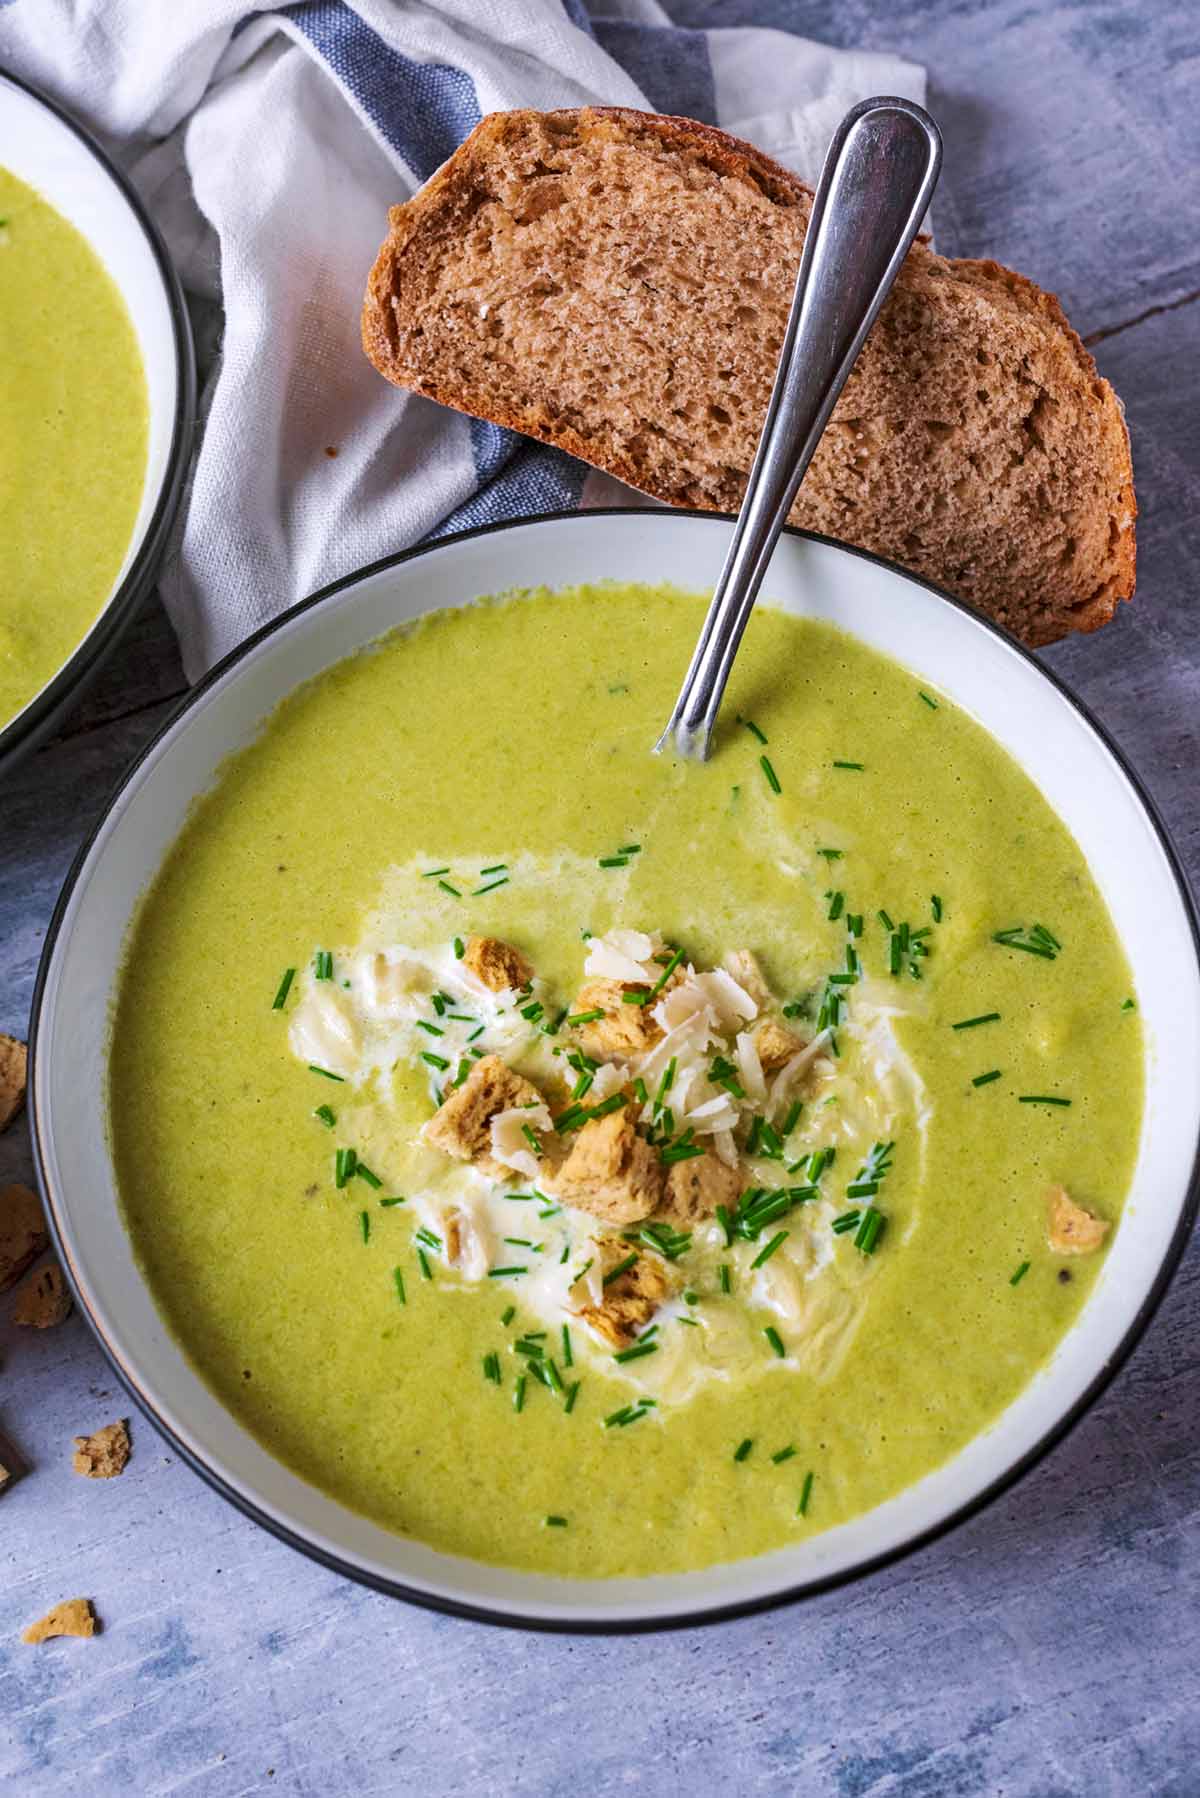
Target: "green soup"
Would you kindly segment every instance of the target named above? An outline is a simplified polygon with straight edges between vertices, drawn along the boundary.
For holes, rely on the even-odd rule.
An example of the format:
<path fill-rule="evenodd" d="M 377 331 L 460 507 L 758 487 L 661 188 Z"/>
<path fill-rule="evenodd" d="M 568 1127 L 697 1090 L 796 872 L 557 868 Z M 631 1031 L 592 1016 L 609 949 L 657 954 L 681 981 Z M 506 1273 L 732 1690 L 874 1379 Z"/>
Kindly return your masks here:
<path fill-rule="evenodd" d="M 738 657 L 712 761 L 693 766 L 650 754 L 700 626 L 704 601 L 667 590 L 615 586 L 529 595 L 438 614 L 337 666 L 288 700 L 197 806 L 135 921 L 112 1027 L 111 1125 L 120 1192 L 136 1251 L 169 1326 L 213 1390 L 277 1457 L 349 1507 L 439 1548 L 520 1567 L 591 1577 L 689 1569 L 762 1552 L 862 1513 L 947 1460 L 1014 1400 L 1078 1315 L 1103 1255 L 1056 1255 L 1047 1242 L 1047 1191 L 1060 1182 L 1092 1215 L 1117 1224 L 1140 1134 L 1143 1046 L 1125 955 L 1077 845 L 1034 786 L 980 726 L 916 676 L 831 627 L 759 606 Z M 352 1007 L 366 952 L 398 942 L 453 969 L 455 941 L 487 933 L 516 944 L 537 968 L 531 1018 L 515 1000 L 501 1023 L 526 1038 L 527 1067 L 565 1043 L 588 944 L 617 928 L 656 932 L 708 969 L 733 949 L 753 949 L 790 1025 L 809 1037 L 834 1018 L 817 1074 L 797 1090 L 798 1112 L 742 1146 L 748 1184 L 804 1195 L 751 1241 L 709 1220 L 668 1270 L 681 1289 L 640 1359 L 625 1364 L 570 1311 L 547 1312 L 543 1289 L 601 1227 L 517 1185 L 496 1260 L 524 1271 L 464 1279 L 422 1219 L 423 1187 L 464 1177 L 413 1140 L 454 1064 L 437 1045 L 468 1029 L 439 998 L 410 1053 L 335 1081 L 308 1064 L 296 1020 L 318 990 Z M 773 1268 L 793 1281 L 782 1307 L 762 1283 Z M 866 1253 L 859 1221 L 869 1206 L 883 1226 Z M 813 1155 L 837 1149 L 812 1181 Z"/>
<path fill-rule="evenodd" d="M 134 329 L 120 293 L 83 237 L 53 207 L 14 175 L 0 168 L 0 486 L 0 728 L 6 724 L 42 689 L 82 641 L 112 590 L 131 538 L 141 497 L 147 454 L 147 402 L 144 376 Z"/>

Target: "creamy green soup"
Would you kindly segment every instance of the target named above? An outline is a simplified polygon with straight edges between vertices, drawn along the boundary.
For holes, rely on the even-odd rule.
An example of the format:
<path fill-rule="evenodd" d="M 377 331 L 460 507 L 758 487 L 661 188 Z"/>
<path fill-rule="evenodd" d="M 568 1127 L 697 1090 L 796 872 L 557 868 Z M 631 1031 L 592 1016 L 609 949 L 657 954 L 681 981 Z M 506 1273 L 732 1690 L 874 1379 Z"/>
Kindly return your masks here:
<path fill-rule="evenodd" d="M 592 1577 L 688 1569 L 762 1552 L 862 1513 L 944 1462 L 1012 1402 L 1079 1313 L 1105 1252 L 1059 1253 L 1048 1240 L 1048 1193 L 1059 1185 L 1092 1217 L 1116 1227 L 1140 1136 L 1143 1044 L 1125 956 L 1078 847 L 1034 786 L 978 724 L 915 675 L 827 625 L 757 608 L 736 665 L 712 761 L 700 767 L 649 754 L 699 629 L 704 601 L 666 589 L 614 586 L 520 596 L 437 614 L 336 667 L 289 699 L 198 805 L 146 899 L 132 932 L 112 1028 L 111 1129 L 120 1193 L 138 1256 L 170 1328 L 213 1390 L 276 1456 L 349 1507 L 438 1548 L 525 1568 Z M 737 1126 L 746 1187 L 785 1193 L 783 1215 L 750 1240 L 707 1218 L 666 1270 L 676 1289 L 631 1362 L 552 1298 L 602 1226 L 514 1175 L 487 1272 L 463 1276 L 427 1208 L 452 1181 L 477 1177 L 418 1141 L 478 1016 L 536 1081 L 582 1027 L 568 1022 L 585 960 L 621 931 L 646 932 L 710 970 L 734 950 L 753 950 L 785 1026 L 822 1047 L 770 1131 Z M 408 1038 L 354 1034 L 372 968 L 422 968 L 447 970 Z M 455 984 L 465 941 L 483 934 L 517 945 L 537 971 L 533 992 L 468 1002 Z M 320 1068 L 305 1021 L 319 1006 L 351 1022 Z"/>
<path fill-rule="evenodd" d="M 111 591 L 130 541 L 140 501 L 147 455 L 147 403 L 144 375 L 134 330 L 120 293 L 83 237 L 41 196 L 6 170 L 0 169 L 0 530 L 0 727 L 8 723 L 47 683 L 81 642 Z"/>

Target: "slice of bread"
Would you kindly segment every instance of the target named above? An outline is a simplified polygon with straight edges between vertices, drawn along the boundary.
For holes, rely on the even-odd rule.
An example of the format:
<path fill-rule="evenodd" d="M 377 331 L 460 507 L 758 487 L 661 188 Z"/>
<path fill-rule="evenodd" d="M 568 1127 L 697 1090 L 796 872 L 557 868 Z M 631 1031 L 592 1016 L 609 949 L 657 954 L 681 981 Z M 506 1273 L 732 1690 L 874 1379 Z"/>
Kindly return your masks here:
<path fill-rule="evenodd" d="M 411 202 L 391 210 L 389 233 L 370 276 L 362 323 L 365 352 L 389 381 L 557 446 L 670 504 L 737 511 L 769 396 L 810 210 L 811 190 L 748 144 L 691 121 L 616 109 L 490 114 Z M 794 522 L 881 554 L 965 598 L 1035 646 L 1103 625 L 1134 588 L 1136 510 L 1123 409 L 1051 295 L 993 262 L 943 259 L 918 242 L 910 254 L 838 403 L 791 514 Z"/>

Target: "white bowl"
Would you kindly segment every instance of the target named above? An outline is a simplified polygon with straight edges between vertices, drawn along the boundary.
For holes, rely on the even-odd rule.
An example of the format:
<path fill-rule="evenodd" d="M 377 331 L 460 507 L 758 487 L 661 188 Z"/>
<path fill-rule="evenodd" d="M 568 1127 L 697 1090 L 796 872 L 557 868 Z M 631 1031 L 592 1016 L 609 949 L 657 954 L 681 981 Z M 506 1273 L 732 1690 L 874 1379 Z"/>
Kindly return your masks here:
<path fill-rule="evenodd" d="M 868 1570 L 961 1519 L 1032 1464 L 1070 1426 L 1126 1356 L 1162 1295 L 1196 1211 L 1200 1099 L 1200 971 L 1196 922 L 1176 860 L 1135 779 L 1097 727 L 1044 668 L 970 610 L 875 559 L 793 531 L 780 542 L 763 591 L 792 612 L 827 618 L 918 671 L 976 717 L 1021 763 L 1074 833 L 1088 859 L 1129 954 L 1149 1047 L 1145 1120 L 1132 1191 L 1091 1298 L 1050 1362 L 996 1422 L 945 1465 L 865 1516 L 759 1558 L 680 1575 L 577 1582 L 477 1564 L 386 1532 L 322 1494 L 269 1455 L 205 1386 L 165 1328 L 133 1257 L 119 1214 L 105 1132 L 106 1025 L 129 918 L 199 794 L 209 787 L 225 757 L 255 739 L 272 709 L 301 682 L 416 614 L 508 588 L 614 579 L 712 589 L 729 540 L 728 520 L 652 510 L 555 516 L 462 534 L 368 569 L 322 592 L 253 638 L 194 691 L 131 771 L 69 877 L 49 933 L 35 1000 L 32 1112 L 40 1174 L 55 1235 L 82 1308 L 128 1390 L 194 1467 L 246 1512 L 317 1559 L 384 1590 L 476 1617 L 553 1629 L 624 1630 L 724 1616 L 803 1594 Z"/>
<path fill-rule="evenodd" d="M 182 293 L 157 232 L 133 191 L 93 139 L 44 95 L 0 71 L 0 163 L 52 204 L 85 238 L 121 292 L 133 323 L 145 372 L 149 412 L 148 455 L 142 493 L 134 530 L 115 580 L 86 635 L 54 675 L 0 731 L 0 769 L 52 730 L 112 647 L 151 584 L 177 510 L 191 442 L 195 409 L 195 377 L 191 333 Z"/>

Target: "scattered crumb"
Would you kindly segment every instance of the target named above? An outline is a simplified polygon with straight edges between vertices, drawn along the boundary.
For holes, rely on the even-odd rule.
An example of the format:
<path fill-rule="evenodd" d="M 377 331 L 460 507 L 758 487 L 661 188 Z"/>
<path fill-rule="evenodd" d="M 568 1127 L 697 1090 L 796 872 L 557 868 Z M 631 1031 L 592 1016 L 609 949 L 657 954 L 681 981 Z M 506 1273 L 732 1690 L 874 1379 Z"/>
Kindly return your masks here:
<path fill-rule="evenodd" d="M 22 1183 L 14 1183 L 0 1190 L 0 1291 L 6 1290 L 14 1284 L 48 1245 L 49 1240 L 40 1203 L 36 1195 Z"/>
<path fill-rule="evenodd" d="M 1048 1196 L 1048 1241 L 1051 1249 L 1058 1254 L 1077 1254 L 1090 1253 L 1100 1247 L 1110 1228 L 1109 1222 L 1096 1217 L 1073 1201 L 1062 1186 L 1052 1188 Z"/>
<path fill-rule="evenodd" d="M 333 446 L 326 446 L 324 452 L 327 457 L 332 459 L 337 457 L 339 453 L 338 448 Z"/>
<path fill-rule="evenodd" d="M 0 1132 L 4 1131 L 21 1110 L 25 1098 L 27 1065 L 27 1049 L 24 1043 L 0 1032 Z"/>
<path fill-rule="evenodd" d="M 467 942 L 463 957 L 463 964 L 489 991 L 498 992 L 520 988 L 533 980 L 534 970 L 531 964 L 519 950 L 501 939 L 473 936 Z"/>
<path fill-rule="evenodd" d="M 791 1059 L 806 1047 L 805 1040 L 772 1019 L 766 1019 L 754 1036 L 754 1043 L 764 1075 L 770 1076 L 780 1071 Z"/>
<path fill-rule="evenodd" d="M 97 1622 L 90 1599 L 76 1598 L 58 1603 L 41 1619 L 24 1630 L 21 1638 L 24 1643 L 37 1644 L 52 1638 L 67 1636 L 90 1638 L 97 1633 Z"/>
<path fill-rule="evenodd" d="M 78 1436 L 74 1438 L 75 1448 L 72 1464 L 74 1471 L 85 1477 L 93 1479 L 106 1479 L 115 1477 L 122 1473 L 130 1457 L 131 1444 L 126 1424 L 122 1419 L 105 1426 L 90 1436 Z"/>
<path fill-rule="evenodd" d="M 57 1261 L 53 1261 L 30 1275 L 21 1286 L 12 1318 L 16 1324 L 39 1329 L 51 1328 L 62 1323 L 70 1315 L 73 1301 L 62 1270 Z"/>

